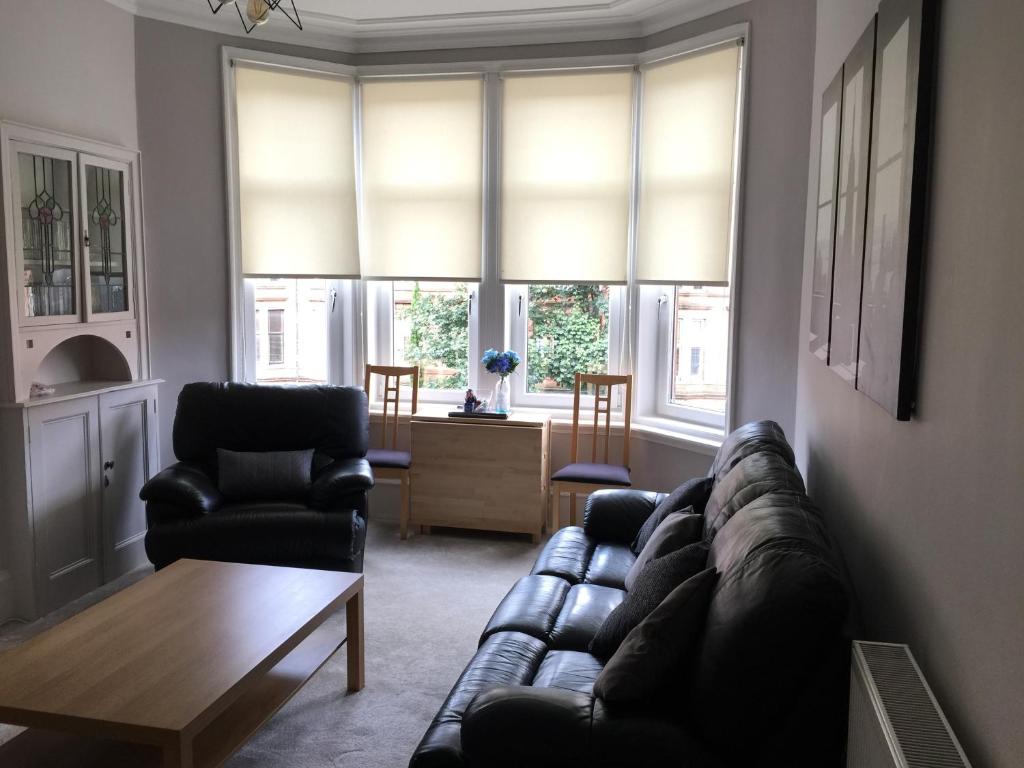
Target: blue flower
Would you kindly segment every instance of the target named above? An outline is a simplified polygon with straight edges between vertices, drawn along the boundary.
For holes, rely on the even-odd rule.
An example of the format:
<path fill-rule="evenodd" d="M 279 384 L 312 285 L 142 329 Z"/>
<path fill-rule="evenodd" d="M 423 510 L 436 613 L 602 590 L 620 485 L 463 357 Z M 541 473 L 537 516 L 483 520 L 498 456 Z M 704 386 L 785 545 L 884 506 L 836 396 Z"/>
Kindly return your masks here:
<path fill-rule="evenodd" d="M 516 368 L 520 364 L 521 360 L 520 356 L 514 350 L 507 350 L 504 352 L 499 352 L 493 348 L 485 351 L 483 356 L 481 362 L 489 372 L 504 377 L 514 372 Z"/>

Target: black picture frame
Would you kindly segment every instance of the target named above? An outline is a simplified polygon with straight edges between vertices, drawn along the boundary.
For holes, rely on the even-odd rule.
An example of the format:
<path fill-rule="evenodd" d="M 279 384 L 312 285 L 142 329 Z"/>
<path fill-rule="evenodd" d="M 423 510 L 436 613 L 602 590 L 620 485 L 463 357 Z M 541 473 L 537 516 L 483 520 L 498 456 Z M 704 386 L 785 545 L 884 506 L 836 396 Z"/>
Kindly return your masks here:
<path fill-rule="evenodd" d="M 830 369 L 854 387 L 858 369 L 862 283 L 869 183 L 868 177 L 872 130 L 876 17 L 870 23 L 846 59 L 842 71 L 842 121 L 837 184 L 833 284 L 830 311 L 830 336 L 828 364 Z"/>
<path fill-rule="evenodd" d="M 922 272 L 926 219 L 937 8 L 932 0 L 882 0 L 878 11 L 868 198 L 856 383 L 856 388 L 900 420 L 911 419 L 916 391 Z"/>

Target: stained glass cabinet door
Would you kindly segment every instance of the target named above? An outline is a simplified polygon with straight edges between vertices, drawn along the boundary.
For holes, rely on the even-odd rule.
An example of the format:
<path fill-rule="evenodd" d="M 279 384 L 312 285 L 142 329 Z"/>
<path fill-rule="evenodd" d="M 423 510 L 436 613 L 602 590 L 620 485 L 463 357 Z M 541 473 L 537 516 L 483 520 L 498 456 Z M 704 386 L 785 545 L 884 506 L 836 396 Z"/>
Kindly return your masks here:
<path fill-rule="evenodd" d="M 83 251 L 86 255 L 86 267 L 84 271 L 86 318 L 92 320 L 109 319 L 133 315 L 133 299 L 131 295 L 132 241 L 130 203 L 130 169 L 127 164 L 103 158 L 80 155 L 80 181 L 83 217 L 81 228 Z"/>
<path fill-rule="evenodd" d="M 77 191 L 76 154 L 65 150 L 17 143 L 12 146 L 15 207 L 14 238 L 19 270 L 16 283 L 21 287 L 18 299 L 22 325 L 36 325 L 79 321 L 78 286 Z"/>

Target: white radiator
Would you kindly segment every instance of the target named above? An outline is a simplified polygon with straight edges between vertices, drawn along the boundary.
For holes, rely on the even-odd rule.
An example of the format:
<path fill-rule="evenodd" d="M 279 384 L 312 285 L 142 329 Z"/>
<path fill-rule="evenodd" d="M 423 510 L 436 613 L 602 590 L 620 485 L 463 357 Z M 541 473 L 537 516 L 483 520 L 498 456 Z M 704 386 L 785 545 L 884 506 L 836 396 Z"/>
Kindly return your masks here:
<path fill-rule="evenodd" d="M 855 641 L 853 645 L 851 679 L 847 768 L 970 768 L 970 764 L 926 682 L 907 645 Z"/>

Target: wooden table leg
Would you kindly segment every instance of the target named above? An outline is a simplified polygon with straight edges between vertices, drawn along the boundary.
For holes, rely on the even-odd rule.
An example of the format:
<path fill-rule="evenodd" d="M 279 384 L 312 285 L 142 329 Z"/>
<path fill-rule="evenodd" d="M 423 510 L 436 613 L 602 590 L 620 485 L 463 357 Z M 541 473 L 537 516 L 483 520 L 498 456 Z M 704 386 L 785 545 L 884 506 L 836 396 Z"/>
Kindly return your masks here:
<path fill-rule="evenodd" d="M 182 738 L 181 740 L 164 746 L 163 753 L 163 762 L 164 768 L 193 768 L 193 764 L 192 746 L 191 742 Z"/>
<path fill-rule="evenodd" d="M 359 692 L 365 685 L 364 623 L 363 600 L 363 592 L 361 588 L 348 601 L 346 605 L 347 649 L 348 687 L 348 692 Z"/>
<path fill-rule="evenodd" d="M 410 491 L 410 473 L 407 471 L 400 480 L 400 540 L 406 540 L 408 536 L 408 528 L 410 516 L 410 500 L 411 496 Z"/>

